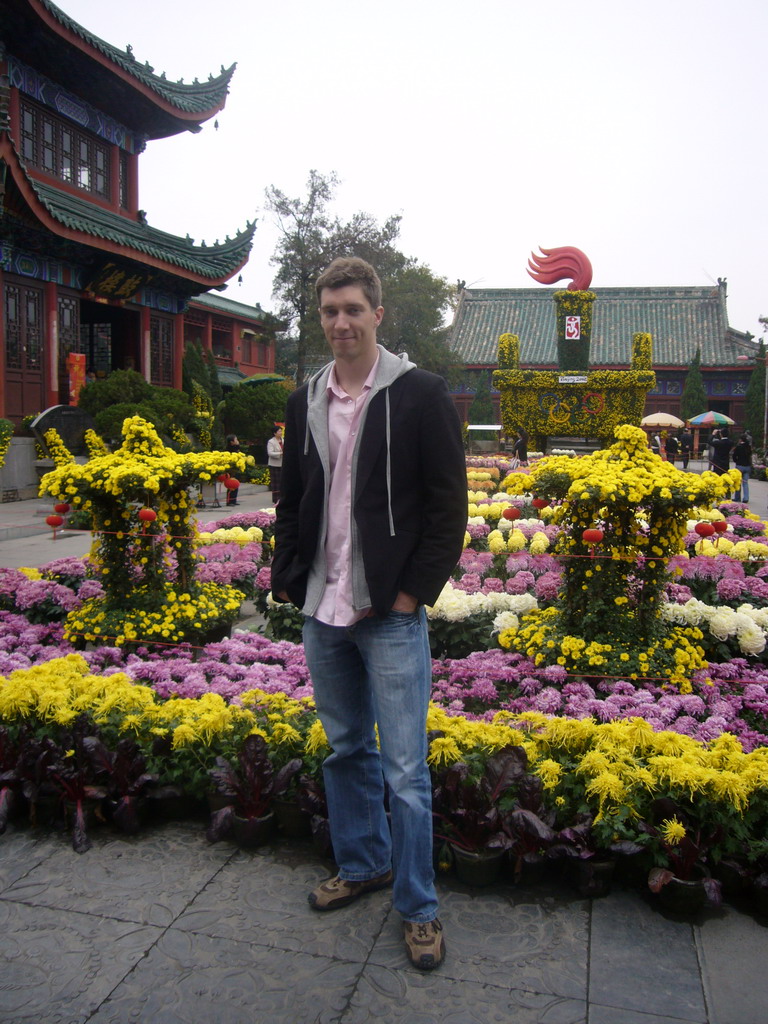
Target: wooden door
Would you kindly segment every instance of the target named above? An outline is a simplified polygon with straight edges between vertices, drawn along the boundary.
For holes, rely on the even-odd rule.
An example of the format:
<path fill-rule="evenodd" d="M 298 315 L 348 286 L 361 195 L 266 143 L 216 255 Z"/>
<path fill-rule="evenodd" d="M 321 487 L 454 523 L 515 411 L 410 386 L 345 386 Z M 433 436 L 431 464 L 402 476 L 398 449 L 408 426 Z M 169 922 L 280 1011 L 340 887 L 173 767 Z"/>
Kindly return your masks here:
<path fill-rule="evenodd" d="M 43 412 L 43 356 L 45 317 L 44 288 L 11 280 L 6 277 L 4 284 L 5 350 L 5 403 L 6 417 L 17 423 L 25 416 Z"/>

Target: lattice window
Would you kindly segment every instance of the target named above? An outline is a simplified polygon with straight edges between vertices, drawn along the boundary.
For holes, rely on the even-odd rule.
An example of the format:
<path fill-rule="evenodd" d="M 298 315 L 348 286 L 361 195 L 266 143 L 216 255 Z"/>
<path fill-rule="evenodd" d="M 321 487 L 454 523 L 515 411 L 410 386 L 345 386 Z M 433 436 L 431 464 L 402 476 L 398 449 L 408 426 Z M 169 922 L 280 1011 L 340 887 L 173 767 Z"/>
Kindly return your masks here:
<path fill-rule="evenodd" d="M 21 289 L 15 285 L 5 284 L 5 335 L 6 367 L 10 369 L 21 369 L 22 342 L 21 338 L 23 328 L 21 306 Z"/>
<path fill-rule="evenodd" d="M 172 386 L 173 380 L 173 355 L 174 325 L 171 319 L 152 316 L 150 320 L 150 368 L 151 384 Z"/>
<path fill-rule="evenodd" d="M 21 123 L 22 153 L 24 160 L 57 178 L 107 200 L 111 199 L 112 187 L 110 176 L 110 147 L 95 136 L 75 126 L 25 97 L 20 103 Z"/>
<path fill-rule="evenodd" d="M 20 370 L 39 370 L 42 365 L 43 335 L 42 302 L 42 294 L 39 290 L 7 283 L 5 289 L 6 368 Z"/>
<path fill-rule="evenodd" d="M 79 302 L 77 298 L 65 295 L 58 295 L 58 330 L 60 361 L 64 361 L 69 352 L 81 353 L 86 352 L 80 336 L 79 311 Z"/>

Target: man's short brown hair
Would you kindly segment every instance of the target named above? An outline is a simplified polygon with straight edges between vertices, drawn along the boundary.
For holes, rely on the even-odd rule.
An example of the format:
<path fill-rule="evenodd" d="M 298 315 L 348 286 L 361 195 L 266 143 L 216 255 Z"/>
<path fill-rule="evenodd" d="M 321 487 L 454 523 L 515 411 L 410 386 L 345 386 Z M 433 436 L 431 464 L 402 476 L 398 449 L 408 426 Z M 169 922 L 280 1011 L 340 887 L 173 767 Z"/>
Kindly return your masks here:
<path fill-rule="evenodd" d="M 382 305 L 382 291 L 381 282 L 375 269 L 365 260 L 355 257 L 339 257 L 334 260 L 319 277 L 316 282 L 316 292 L 319 304 L 321 299 L 321 293 L 324 288 L 336 289 L 350 285 L 359 285 L 374 311 Z"/>

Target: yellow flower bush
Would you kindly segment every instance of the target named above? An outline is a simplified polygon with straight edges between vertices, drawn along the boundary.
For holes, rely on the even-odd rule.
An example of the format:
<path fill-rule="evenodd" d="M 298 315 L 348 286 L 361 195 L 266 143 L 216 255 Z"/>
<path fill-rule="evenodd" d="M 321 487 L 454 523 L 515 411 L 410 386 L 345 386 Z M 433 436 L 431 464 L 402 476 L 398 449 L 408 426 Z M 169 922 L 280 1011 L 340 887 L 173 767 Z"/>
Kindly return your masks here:
<path fill-rule="evenodd" d="M 697 642 L 703 637 L 696 626 L 672 626 L 662 617 L 663 591 L 668 580 L 667 561 L 683 550 L 691 508 L 725 498 L 735 486 L 734 473 L 696 475 L 683 472 L 650 451 L 644 430 L 625 424 L 615 430 L 616 442 L 609 448 L 578 459 L 565 455 L 545 458 L 525 475 L 511 474 L 501 484 L 510 494 L 526 491 L 554 503 L 550 520 L 561 527 L 555 551 L 564 565 L 562 605 L 525 615 L 517 630 L 505 629 L 498 638 L 502 646 L 532 656 L 538 664 L 558 664 L 575 673 L 659 677 L 686 688 L 693 672 L 705 666 L 704 654 Z M 764 547 L 748 540 L 732 544 L 731 556 L 764 554 Z M 604 539 L 596 546 L 583 536 L 585 529 L 601 531 Z"/>
<path fill-rule="evenodd" d="M 245 455 L 225 452 L 177 453 L 165 447 L 153 427 L 138 415 L 124 420 L 122 445 L 112 453 L 93 444 L 87 464 L 76 464 L 65 448 L 54 445 L 57 467 L 41 479 L 41 493 L 92 512 L 95 538 L 90 557 L 100 573 L 105 596 L 91 599 L 67 618 L 67 636 L 90 640 L 107 636 L 117 643 L 152 640 L 167 641 L 196 638 L 212 626 L 233 621 L 243 597 L 239 590 L 195 583 L 197 532 L 193 516 L 194 500 L 192 492 L 199 482 L 209 481 L 223 473 L 245 471 Z"/>

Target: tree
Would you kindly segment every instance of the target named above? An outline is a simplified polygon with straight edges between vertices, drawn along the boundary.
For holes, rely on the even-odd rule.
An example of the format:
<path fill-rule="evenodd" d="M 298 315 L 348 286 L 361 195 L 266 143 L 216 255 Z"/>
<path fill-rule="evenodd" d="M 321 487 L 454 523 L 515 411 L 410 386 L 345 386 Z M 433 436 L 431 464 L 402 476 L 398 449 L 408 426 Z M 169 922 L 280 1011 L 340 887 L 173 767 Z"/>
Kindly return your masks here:
<path fill-rule="evenodd" d="M 765 448 L 766 382 L 766 350 L 764 342 L 761 338 L 745 397 L 745 425 L 752 435 L 754 448 Z"/>
<path fill-rule="evenodd" d="M 371 262 L 383 282 L 385 316 L 379 334 L 380 341 L 392 352 L 407 352 L 418 365 L 448 377 L 457 372 L 460 364 L 447 345 L 447 331 L 443 324 L 444 314 L 451 305 L 453 290 L 444 279 L 435 277 L 427 267 L 404 255 L 396 246 L 400 230 L 401 216 L 390 216 L 381 225 L 369 214 L 359 211 L 346 223 L 330 215 L 328 208 L 339 182 L 335 175 L 325 177 L 312 170 L 307 179 L 307 198 L 289 198 L 273 185 L 266 190 L 267 208 L 276 215 L 280 236 L 272 261 L 278 269 L 274 281 L 275 295 L 281 302 L 280 316 L 290 321 L 291 329 L 278 361 L 281 372 L 294 372 L 297 386 L 303 382 L 308 368 L 312 363 L 328 361 L 327 348 L 318 317 L 315 281 L 332 259 L 339 256 L 357 256 Z"/>
<path fill-rule="evenodd" d="M 311 350 L 322 343 L 323 338 L 316 310 L 317 303 L 314 291 L 314 282 L 321 271 L 330 261 L 328 242 L 333 229 L 333 223 L 327 211 L 327 205 L 333 196 L 337 181 L 336 175 L 325 177 L 312 169 L 308 177 L 306 198 L 290 198 L 273 185 L 266 189 L 266 208 L 275 214 L 280 236 L 271 262 L 278 268 L 274 279 L 274 296 L 281 301 L 280 316 L 288 321 L 296 336 L 296 382 L 299 387 L 304 381 L 307 359 Z"/>
<path fill-rule="evenodd" d="M 247 442 L 253 447 L 251 452 L 259 463 L 266 463 L 266 443 L 276 422 L 284 422 L 286 404 L 290 389 L 283 382 L 256 384 L 240 384 L 233 388 L 220 407 L 220 413 L 227 431 L 238 435 L 242 442 Z"/>
<path fill-rule="evenodd" d="M 697 348 L 695 355 L 691 361 L 685 381 L 681 398 L 681 418 L 687 420 L 696 415 L 707 410 L 708 406 L 708 398 L 706 393 L 700 368 L 700 348 Z"/>
<path fill-rule="evenodd" d="M 490 388 L 489 377 L 486 372 L 482 371 L 475 375 L 477 383 L 475 396 L 469 408 L 467 415 L 469 424 L 494 424 L 495 416 Z M 473 440 L 495 440 L 497 436 L 494 431 L 477 431 L 473 433 Z"/>

